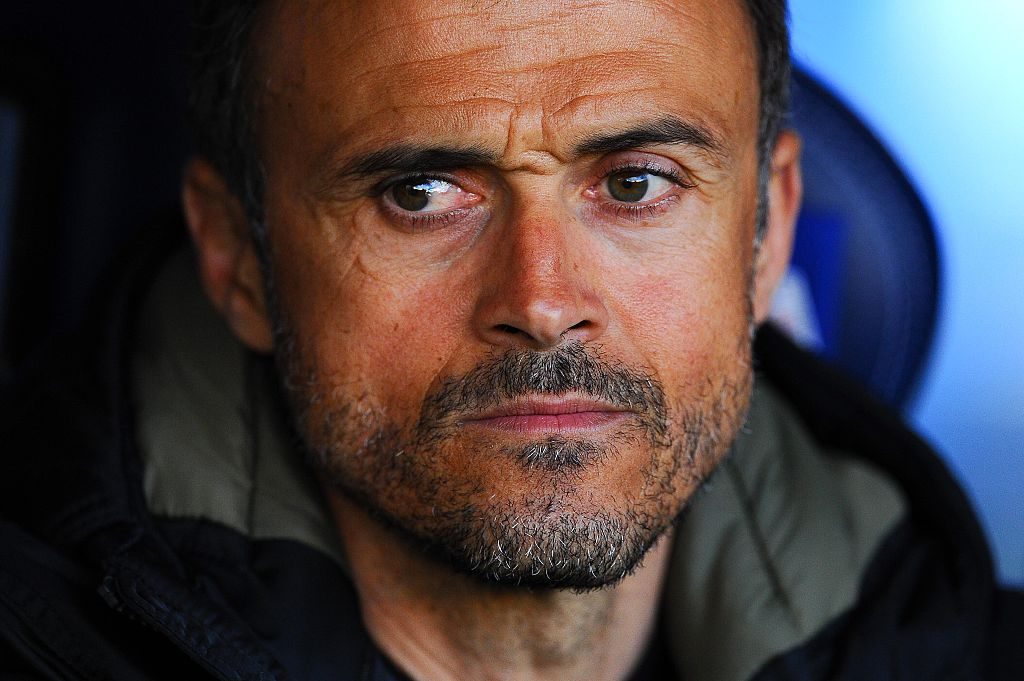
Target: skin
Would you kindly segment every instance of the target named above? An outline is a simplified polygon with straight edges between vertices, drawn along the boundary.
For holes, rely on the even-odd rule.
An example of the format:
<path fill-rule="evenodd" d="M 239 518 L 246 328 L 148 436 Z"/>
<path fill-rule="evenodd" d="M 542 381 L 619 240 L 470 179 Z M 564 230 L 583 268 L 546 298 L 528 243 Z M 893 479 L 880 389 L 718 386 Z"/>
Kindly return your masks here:
<path fill-rule="evenodd" d="M 663 386 L 674 428 L 686 407 L 709 413 L 722 400 L 722 436 L 680 471 L 663 493 L 666 507 L 678 511 L 725 452 L 746 409 L 750 323 L 765 319 L 772 293 L 787 264 L 800 193 L 799 144 L 790 132 L 779 137 L 772 160 L 768 230 L 759 249 L 753 247 L 757 191 L 757 69 L 752 28 L 741 3 L 701 0 L 678 2 L 356 2 L 272 2 L 259 32 L 260 142 L 267 179 L 265 206 L 279 319 L 292 342 L 284 378 L 309 384 L 293 391 L 299 427 L 311 448 L 328 452 L 322 472 L 369 630 L 381 649 L 416 679 L 620 679 L 628 675 L 650 638 L 670 544 L 660 540 L 634 572 L 603 589 L 586 592 L 498 588 L 432 560 L 375 518 L 332 475 L 356 479 L 368 469 L 353 456 L 383 456 L 364 445 L 378 419 L 409 429 L 437 386 L 510 349 L 546 353 L 573 342 L 647 373 Z M 532 411 L 515 423 L 468 414 L 434 452 L 409 452 L 409 458 L 471 502 L 525 509 L 541 489 L 550 503 L 544 519 L 626 506 L 645 496 L 644 462 L 674 456 L 635 438 L 591 466 L 569 472 L 530 469 L 499 453 L 558 431 L 606 445 L 632 416 L 602 413 L 596 422 L 565 417 L 567 395 L 554 400 L 555 424 Z M 275 351 L 274 319 L 243 210 L 213 169 L 199 158 L 187 170 L 183 200 L 207 292 L 242 343 L 262 353 Z M 401 208 L 392 192 L 374 190 L 395 175 L 350 173 L 352 161 L 396 144 L 471 147 L 488 155 L 487 161 L 425 173 L 449 183 L 432 198 L 430 219 Z M 653 144 L 581 154 L 585 141 L 668 118 L 704 132 L 714 145 Z M 608 177 L 624 164 L 648 169 L 649 193 L 637 211 L 610 195 Z M 412 484 L 375 500 L 392 518 L 411 523 L 428 512 Z"/>

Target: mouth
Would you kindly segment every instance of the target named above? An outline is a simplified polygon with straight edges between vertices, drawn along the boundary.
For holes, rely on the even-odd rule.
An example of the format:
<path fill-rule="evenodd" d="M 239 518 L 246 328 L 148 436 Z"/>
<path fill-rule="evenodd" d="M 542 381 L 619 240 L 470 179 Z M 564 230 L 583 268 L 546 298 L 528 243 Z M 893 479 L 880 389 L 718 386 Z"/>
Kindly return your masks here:
<path fill-rule="evenodd" d="M 564 396 L 535 396 L 509 402 L 461 421 L 463 426 L 478 428 L 512 434 L 534 435 L 543 434 L 580 434 L 591 433 L 624 423 L 635 414 L 631 411 L 599 400 Z"/>

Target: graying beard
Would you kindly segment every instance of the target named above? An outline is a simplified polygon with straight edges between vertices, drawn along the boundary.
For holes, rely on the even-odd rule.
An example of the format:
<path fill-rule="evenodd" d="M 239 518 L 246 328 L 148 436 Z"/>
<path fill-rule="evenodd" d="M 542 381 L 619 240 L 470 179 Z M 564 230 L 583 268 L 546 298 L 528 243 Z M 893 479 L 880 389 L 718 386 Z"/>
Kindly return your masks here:
<path fill-rule="evenodd" d="M 585 468 L 602 454 L 602 450 L 591 442 L 582 440 L 575 440 L 558 437 L 552 437 L 542 442 L 529 443 L 521 448 L 505 451 L 520 462 L 523 468 L 553 472 Z"/>

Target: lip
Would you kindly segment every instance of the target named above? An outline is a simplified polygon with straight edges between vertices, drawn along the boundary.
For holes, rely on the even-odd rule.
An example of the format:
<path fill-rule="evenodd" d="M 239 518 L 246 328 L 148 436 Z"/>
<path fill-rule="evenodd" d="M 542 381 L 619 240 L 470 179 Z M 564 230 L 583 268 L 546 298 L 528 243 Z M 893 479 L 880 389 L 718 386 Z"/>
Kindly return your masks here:
<path fill-rule="evenodd" d="M 631 416 L 632 412 L 605 402 L 590 399 L 559 396 L 550 398 L 536 397 L 512 401 L 462 421 L 463 425 L 513 433 L 529 434 L 578 433 L 598 430 L 621 422 Z"/>

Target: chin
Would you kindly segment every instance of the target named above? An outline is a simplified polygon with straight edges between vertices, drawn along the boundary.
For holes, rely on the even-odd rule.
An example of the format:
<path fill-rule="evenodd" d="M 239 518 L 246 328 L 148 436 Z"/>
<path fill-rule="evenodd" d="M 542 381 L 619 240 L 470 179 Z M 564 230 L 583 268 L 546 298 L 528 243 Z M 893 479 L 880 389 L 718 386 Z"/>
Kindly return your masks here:
<path fill-rule="evenodd" d="M 434 438 L 425 449 L 399 435 L 396 429 L 382 429 L 369 436 L 355 456 L 332 447 L 314 456 L 322 478 L 414 551 L 454 571 L 497 587 L 588 591 L 616 584 L 636 570 L 648 550 L 672 527 L 691 499 L 724 456 L 745 413 L 745 403 L 741 412 L 719 408 L 687 419 L 656 445 L 630 430 L 612 445 L 602 441 L 556 438 L 490 450 Z"/>

